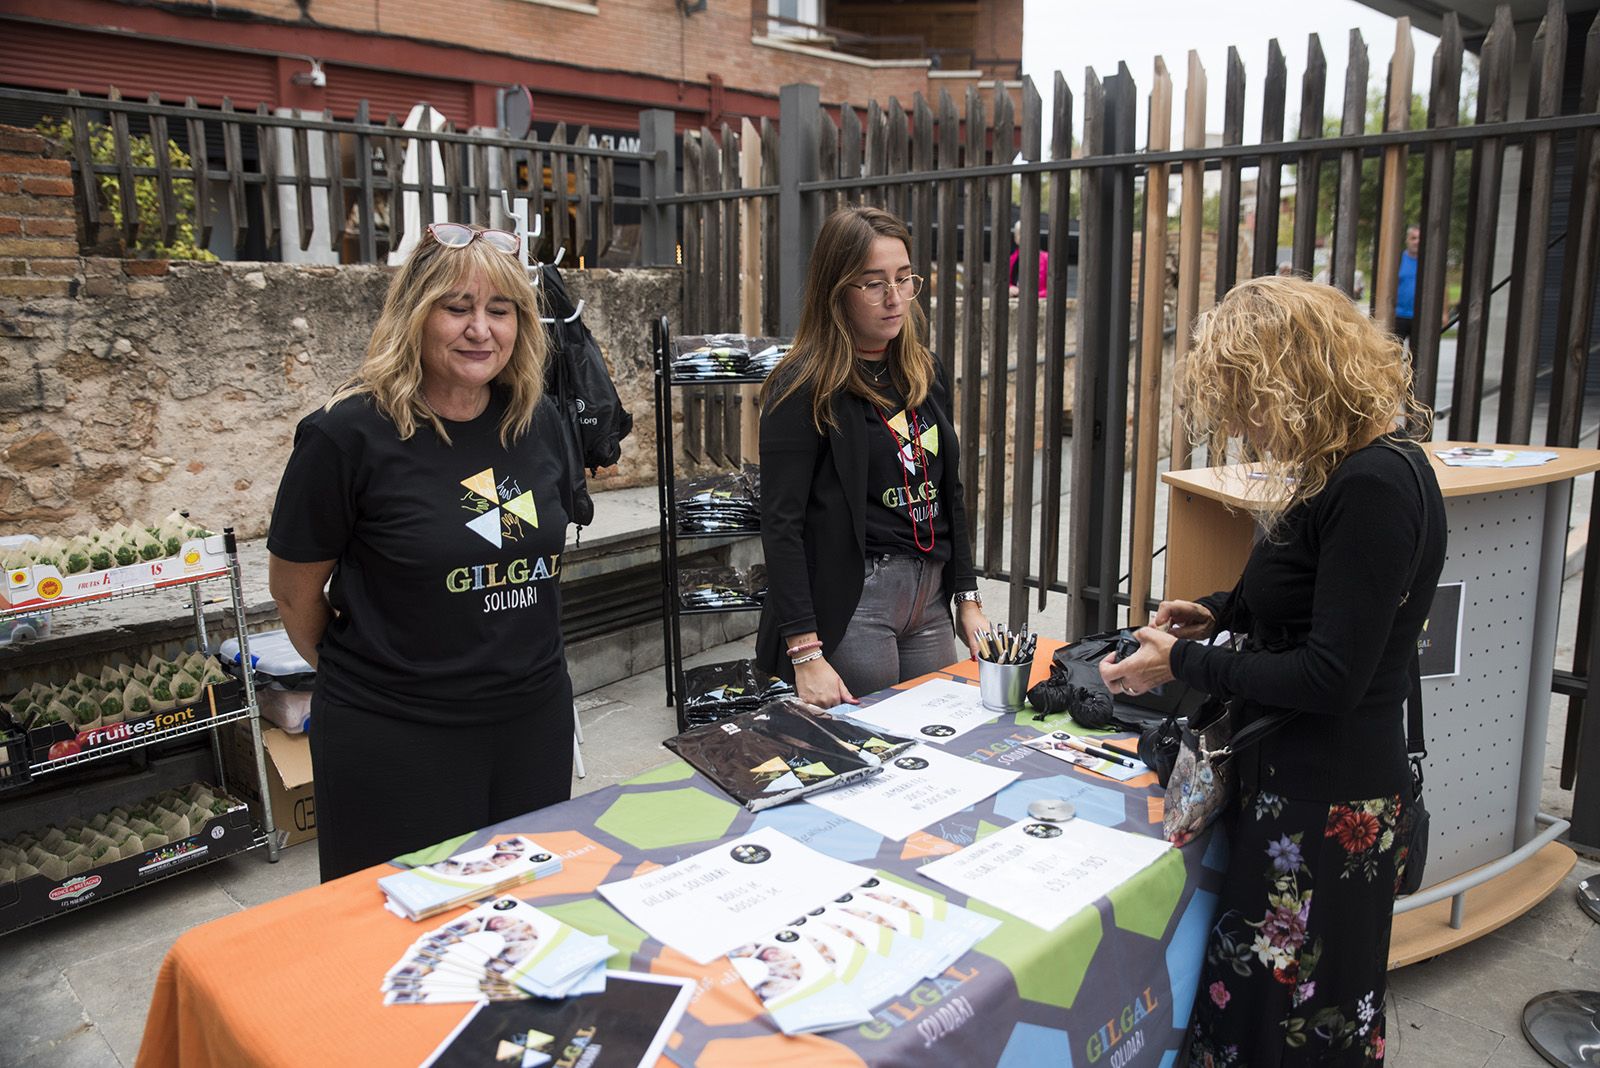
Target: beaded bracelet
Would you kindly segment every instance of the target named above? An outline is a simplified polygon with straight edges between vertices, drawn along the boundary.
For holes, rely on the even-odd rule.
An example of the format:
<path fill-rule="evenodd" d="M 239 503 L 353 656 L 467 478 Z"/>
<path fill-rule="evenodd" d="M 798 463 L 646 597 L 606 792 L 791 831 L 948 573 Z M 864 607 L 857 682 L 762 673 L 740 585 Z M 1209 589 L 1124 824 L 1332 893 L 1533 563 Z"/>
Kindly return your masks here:
<path fill-rule="evenodd" d="M 812 661 L 822 658 L 822 652 L 819 649 L 797 659 L 791 659 L 792 666 L 797 667 Z"/>
<path fill-rule="evenodd" d="M 805 643 L 788 648 L 786 651 L 791 658 L 814 649 L 821 649 L 823 644 L 820 640 L 815 640 L 810 642 Z"/>

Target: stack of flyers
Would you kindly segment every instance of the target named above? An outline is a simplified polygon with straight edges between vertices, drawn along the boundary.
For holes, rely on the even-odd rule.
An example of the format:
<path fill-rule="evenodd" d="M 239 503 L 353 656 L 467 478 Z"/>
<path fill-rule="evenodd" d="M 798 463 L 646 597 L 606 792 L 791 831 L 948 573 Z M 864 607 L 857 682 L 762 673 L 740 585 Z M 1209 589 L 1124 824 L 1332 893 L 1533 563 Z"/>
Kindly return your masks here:
<path fill-rule="evenodd" d="M 413 921 L 425 919 L 469 902 L 500 894 L 514 886 L 558 872 L 562 869 L 562 860 L 527 837 L 516 836 L 463 852 L 434 863 L 380 878 L 379 885 L 387 897 L 388 908 Z"/>
<path fill-rule="evenodd" d="M 605 961 L 616 952 L 607 939 L 582 933 L 521 900 L 507 897 L 482 905 L 446 925 L 422 935 L 383 979 L 384 1004 L 428 1004 L 516 999 L 534 995 L 553 999 L 605 990 Z"/>
<path fill-rule="evenodd" d="M 870 1021 L 872 1008 L 927 979 L 936 977 L 999 926 L 999 922 L 895 881 L 874 876 L 826 905 L 811 910 L 768 937 L 729 952 L 736 971 L 758 997 L 781 1030 L 790 1035 L 825 1031 Z"/>

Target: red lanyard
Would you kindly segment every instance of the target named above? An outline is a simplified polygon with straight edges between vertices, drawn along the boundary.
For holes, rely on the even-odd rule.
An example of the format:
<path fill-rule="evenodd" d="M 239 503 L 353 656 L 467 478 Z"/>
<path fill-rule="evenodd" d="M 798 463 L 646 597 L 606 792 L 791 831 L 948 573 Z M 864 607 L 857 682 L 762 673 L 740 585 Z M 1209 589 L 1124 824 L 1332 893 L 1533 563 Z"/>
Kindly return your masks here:
<path fill-rule="evenodd" d="M 931 502 L 928 511 L 929 543 L 924 547 L 920 537 L 920 529 L 914 513 L 914 504 L 907 471 L 904 464 L 900 462 L 901 440 L 876 404 L 872 406 L 894 442 L 896 463 L 901 466 L 903 482 L 906 493 L 906 509 L 912 524 L 915 546 L 924 553 L 931 553 L 935 547 L 936 539 Z M 929 486 L 928 478 L 930 473 L 921 441 L 921 430 L 916 411 L 908 406 L 906 412 L 911 439 L 910 444 L 917 463 L 922 472 L 924 490 Z"/>

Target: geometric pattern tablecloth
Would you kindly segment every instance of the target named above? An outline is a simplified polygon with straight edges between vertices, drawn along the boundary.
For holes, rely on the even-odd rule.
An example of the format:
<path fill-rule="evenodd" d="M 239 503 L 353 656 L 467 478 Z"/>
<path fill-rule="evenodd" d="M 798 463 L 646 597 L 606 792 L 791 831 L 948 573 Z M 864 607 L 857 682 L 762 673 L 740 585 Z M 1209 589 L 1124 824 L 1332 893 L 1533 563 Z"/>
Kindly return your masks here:
<path fill-rule="evenodd" d="M 563 872 L 518 889 L 517 893 L 583 931 L 607 935 L 619 952 L 612 965 L 693 977 L 698 990 L 659 1067 L 730 1068 L 842 1065 L 990 1068 L 1171 1065 L 1190 1010 L 1224 857 L 1221 834 L 1174 851 L 1050 933 L 919 876 L 915 868 L 1021 818 L 1033 798 L 1066 797 L 1083 819 L 1137 833 L 1160 834 L 1161 792 L 1150 774 L 1124 784 L 1093 775 L 1021 746 L 1023 740 L 1065 724 L 1058 716 L 1039 723 L 1029 711 L 980 727 L 944 746 L 947 751 L 1020 772 L 1024 776 L 979 805 L 897 843 L 807 803 L 790 803 L 752 816 L 679 760 L 632 780 L 483 830 L 468 845 L 502 834 L 527 833 L 564 857 Z M 652 870 L 759 827 L 771 826 L 839 860 L 868 866 L 1003 921 L 997 930 L 937 979 L 924 982 L 879 1008 L 871 1023 L 818 1036 L 789 1038 L 779 1033 L 725 958 L 702 967 L 648 937 L 594 894 L 598 884 Z M 418 932 L 416 926 L 384 911 L 374 883 L 388 868 L 380 866 L 204 926 L 182 936 L 163 963 L 139 1064 L 418 1063 L 450 1029 L 465 1006 L 382 1006 L 378 980 Z M 971 680 L 971 664 L 941 675 Z"/>

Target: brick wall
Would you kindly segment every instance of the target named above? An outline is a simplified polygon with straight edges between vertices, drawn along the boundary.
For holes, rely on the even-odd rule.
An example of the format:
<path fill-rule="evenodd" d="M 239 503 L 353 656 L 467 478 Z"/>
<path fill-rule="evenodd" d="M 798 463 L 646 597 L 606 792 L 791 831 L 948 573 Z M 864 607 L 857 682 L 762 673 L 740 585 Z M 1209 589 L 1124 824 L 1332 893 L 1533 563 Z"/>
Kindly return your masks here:
<path fill-rule="evenodd" d="M 49 143 L 35 132 L 0 126 L 0 297 L 16 298 L 66 296 L 76 292 L 78 267 L 75 213 L 70 162 L 51 157 Z"/>

